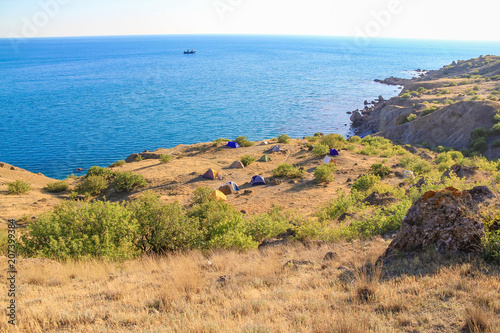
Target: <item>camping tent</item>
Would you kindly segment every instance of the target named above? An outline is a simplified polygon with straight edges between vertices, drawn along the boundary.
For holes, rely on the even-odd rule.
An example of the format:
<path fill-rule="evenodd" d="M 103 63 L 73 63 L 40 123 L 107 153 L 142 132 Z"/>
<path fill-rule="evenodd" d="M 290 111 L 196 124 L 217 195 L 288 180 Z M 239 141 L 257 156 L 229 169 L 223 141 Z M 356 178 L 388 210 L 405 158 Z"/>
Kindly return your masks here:
<path fill-rule="evenodd" d="M 229 141 L 226 146 L 232 148 L 240 148 L 240 145 L 236 142 Z"/>
<path fill-rule="evenodd" d="M 236 183 L 234 182 L 230 182 L 232 181 L 228 182 L 227 181 L 226 185 L 231 185 L 234 191 L 239 191 L 240 189 Z"/>
<path fill-rule="evenodd" d="M 218 172 L 213 170 L 214 169 L 210 169 L 201 177 L 210 179 L 215 180 L 217 178 L 218 174 Z"/>
<path fill-rule="evenodd" d="M 339 152 L 335 149 L 330 149 L 330 155 L 333 156 L 339 156 Z"/>
<path fill-rule="evenodd" d="M 256 176 L 253 176 L 251 181 L 252 185 L 265 185 L 265 181 L 263 177 L 259 175 L 254 175 Z"/>
<path fill-rule="evenodd" d="M 271 150 L 273 152 L 279 152 L 283 149 L 278 145 L 276 145 L 272 147 Z"/>
<path fill-rule="evenodd" d="M 264 155 L 258 160 L 262 162 L 267 162 L 271 161 L 271 159 L 268 155 Z"/>
<path fill-rule="evenodd" d="M 240 161 L 235 161 L 231 164 L 231 168 L 244 168 L 244 166 L 242 162 Z"/>
<path fill-rule="evenodd" d="M 210 198 L 211 199 L 225 201 L 227 200 L 227 198 L 225 194 L 218 190 L 215 190 L 211 193 Z"/>
<path fill-rule="evenodd" d="M 326 164 L 327 164 L 331 163 L 336 164 L 332 157 L 328 156 L 325 156 L 324 160 L 323 158 L 323 163 Z"/>
<path fill-rule="evenodd" d="M 266 141 L 263 141 L 263 143 L 262 141 L 260 145 L 266 145 L 270 144 Z"/>
<path fill-rule="evenodd" d="M 239 188 L 236 183 L 232 182 L 229 182 L 219 187 L 219 191 L 220 191 L 226 195 L 228 195 L 232 194 L 237 191 L 239 191 Z"/>

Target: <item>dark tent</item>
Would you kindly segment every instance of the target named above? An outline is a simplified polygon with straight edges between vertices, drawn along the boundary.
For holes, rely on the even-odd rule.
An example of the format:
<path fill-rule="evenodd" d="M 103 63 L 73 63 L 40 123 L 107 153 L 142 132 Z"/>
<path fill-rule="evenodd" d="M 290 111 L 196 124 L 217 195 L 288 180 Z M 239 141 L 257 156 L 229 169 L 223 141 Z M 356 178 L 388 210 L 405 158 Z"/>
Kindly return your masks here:
<path fill-rule="evenodd" d="M 226 146 L 232 148 L 240 148 L 240 145 L 238 143 L 230 141 L 231 142 L 228 142 Z"/>
<path fill-rule="evenodd" d="M 335 149 L 331 149 L 330 151 L 330 155 L 333 156 L 339 156 L 339 152 Z"/>
<path fill-rule="evenodd" d="M 254 175 L 256 176 L 253 176 L 251 181 L 252 185 L 265 185 L 265 181 L 263 177 L 259 175 Z"/>

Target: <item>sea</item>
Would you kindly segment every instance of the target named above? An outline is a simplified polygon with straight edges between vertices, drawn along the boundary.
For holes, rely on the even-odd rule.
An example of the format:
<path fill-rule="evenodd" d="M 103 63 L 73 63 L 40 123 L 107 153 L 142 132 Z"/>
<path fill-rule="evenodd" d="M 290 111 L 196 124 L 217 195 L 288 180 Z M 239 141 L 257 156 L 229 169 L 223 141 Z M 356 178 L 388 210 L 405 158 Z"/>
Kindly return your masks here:
<path fill-rule="evenodd" d="M 242 135 L 251 140 L 269 139 L 285 133 L 296 139 L 319 132 L 352 135 L 348 112 L 362 107 L 365 100 L 371 101 L 381 95 L 385 98 L 396 96 L 400 90 L 395 86 L 382 85 L 373 81 L 391 76 L 409 78 L 415 75 L 417 69 L 438 69 L 454 60 L 471 58 L 489 54 L 500 54 L 500 43 L 485 42 L 373 39 L 360 41 L 350 37 L 199 35 L 164 35 L 160 36 L 132 36 L 41 38 L 22 40 L 0 39 L 0 161 L 54 178 L 63 179 L 79 168 L 87 169 L 93 165 L 106 166 L 133 153 L 224 138 L 233 139 Z M 196 54 L 183 54 L 186 49 L 196 49 Z"/>

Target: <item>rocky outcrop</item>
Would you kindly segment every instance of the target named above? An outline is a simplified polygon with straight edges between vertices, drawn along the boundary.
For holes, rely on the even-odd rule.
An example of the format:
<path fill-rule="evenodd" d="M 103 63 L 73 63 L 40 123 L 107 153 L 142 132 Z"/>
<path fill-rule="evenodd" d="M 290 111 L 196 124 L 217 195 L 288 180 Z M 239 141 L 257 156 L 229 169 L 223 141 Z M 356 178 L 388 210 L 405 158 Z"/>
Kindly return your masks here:
<path fill-rule="evenodd" d="M 399 124 L 398 120 L 402 114 L 406 114 L 404 110 L 399 111 L 393 108 L 381 111 L 378 117 L 378 127 L 379 135 L 392 140 L 396 140 L 404 144 L 418 144 L 425 141 L 432 146 L 444 146 L 459 149 L 468 147 L 471 139 L 470 133 L 477 127 L 491 128 L 493 125 L 493 118 L 497 112 L 497 104 L 489 101 L 465 101 L 450 105 L 442 108 L 439 112 L 435 112 L 425 116 L 420 116 L 416 119 L 410 122 L 403 124 Z"/>
<path fill-rule="evenodd" d="M 381 259 L 386 259 L 399 252 L 408 253 L 419 252 L 431 248 L 440 253 L 474 253 L 481 250 L 481 239 L 484 235 L 484 225 L 481 221 L 478 211 L 478 203 L 471 194 L 475 194 L 476 200 L 486 195 L 477 196 L 475 192 L 486 194 L 491 191 L 479 187 L 468 191 L 459 191 L 452 187 L 437 192 L 431 191 L 425 193 L 409 210 L 403 221 L 400 231 L 396 235 Z"/>
<path fill-rule="evenodd" d="M 403 86 L 413 81 L 411 80 L 413 79 L 404 79 L 391 76 L 391 77 L 382 80 L 378 79 L 375 79 L 374 82 L 377 82 L 383 84 L 390 85 L 394 85 Z"/>

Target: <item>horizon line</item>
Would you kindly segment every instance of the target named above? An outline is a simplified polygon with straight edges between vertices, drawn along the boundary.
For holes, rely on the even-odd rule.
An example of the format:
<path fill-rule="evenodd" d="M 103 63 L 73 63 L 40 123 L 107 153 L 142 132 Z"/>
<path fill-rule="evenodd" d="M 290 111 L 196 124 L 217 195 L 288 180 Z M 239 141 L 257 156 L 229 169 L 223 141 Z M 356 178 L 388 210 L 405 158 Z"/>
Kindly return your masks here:
<path fill-rule="evenodd" d="M 96 38 L 101 37 L 118 37 L 163 36 L 246 36 L 275 37 L 322 37 L 326 38 L 330 37 L 341 38 L 351 38 L 355 39 L 361 36 L 345 35 L 337 35 L 293 34 L 285 34 L 239 33 L 159 33 L 157 34 L 132 34 L 88 35 L 71 35 L 49 36 L 21 37 L 0 37 L 0 40 L 30 40 L 39 39 L 62 38 L 87 38 L 92 37 Z M 435 41 L 458 42 L 479 42 L 500 43 L 500 40 L 490 40 L 486 39 L 482 40 L 445 39 L 423 38 L 388 37 L 368 37 L 369 39 L 384 40 L 396 40 L 419 41 Z"/>

